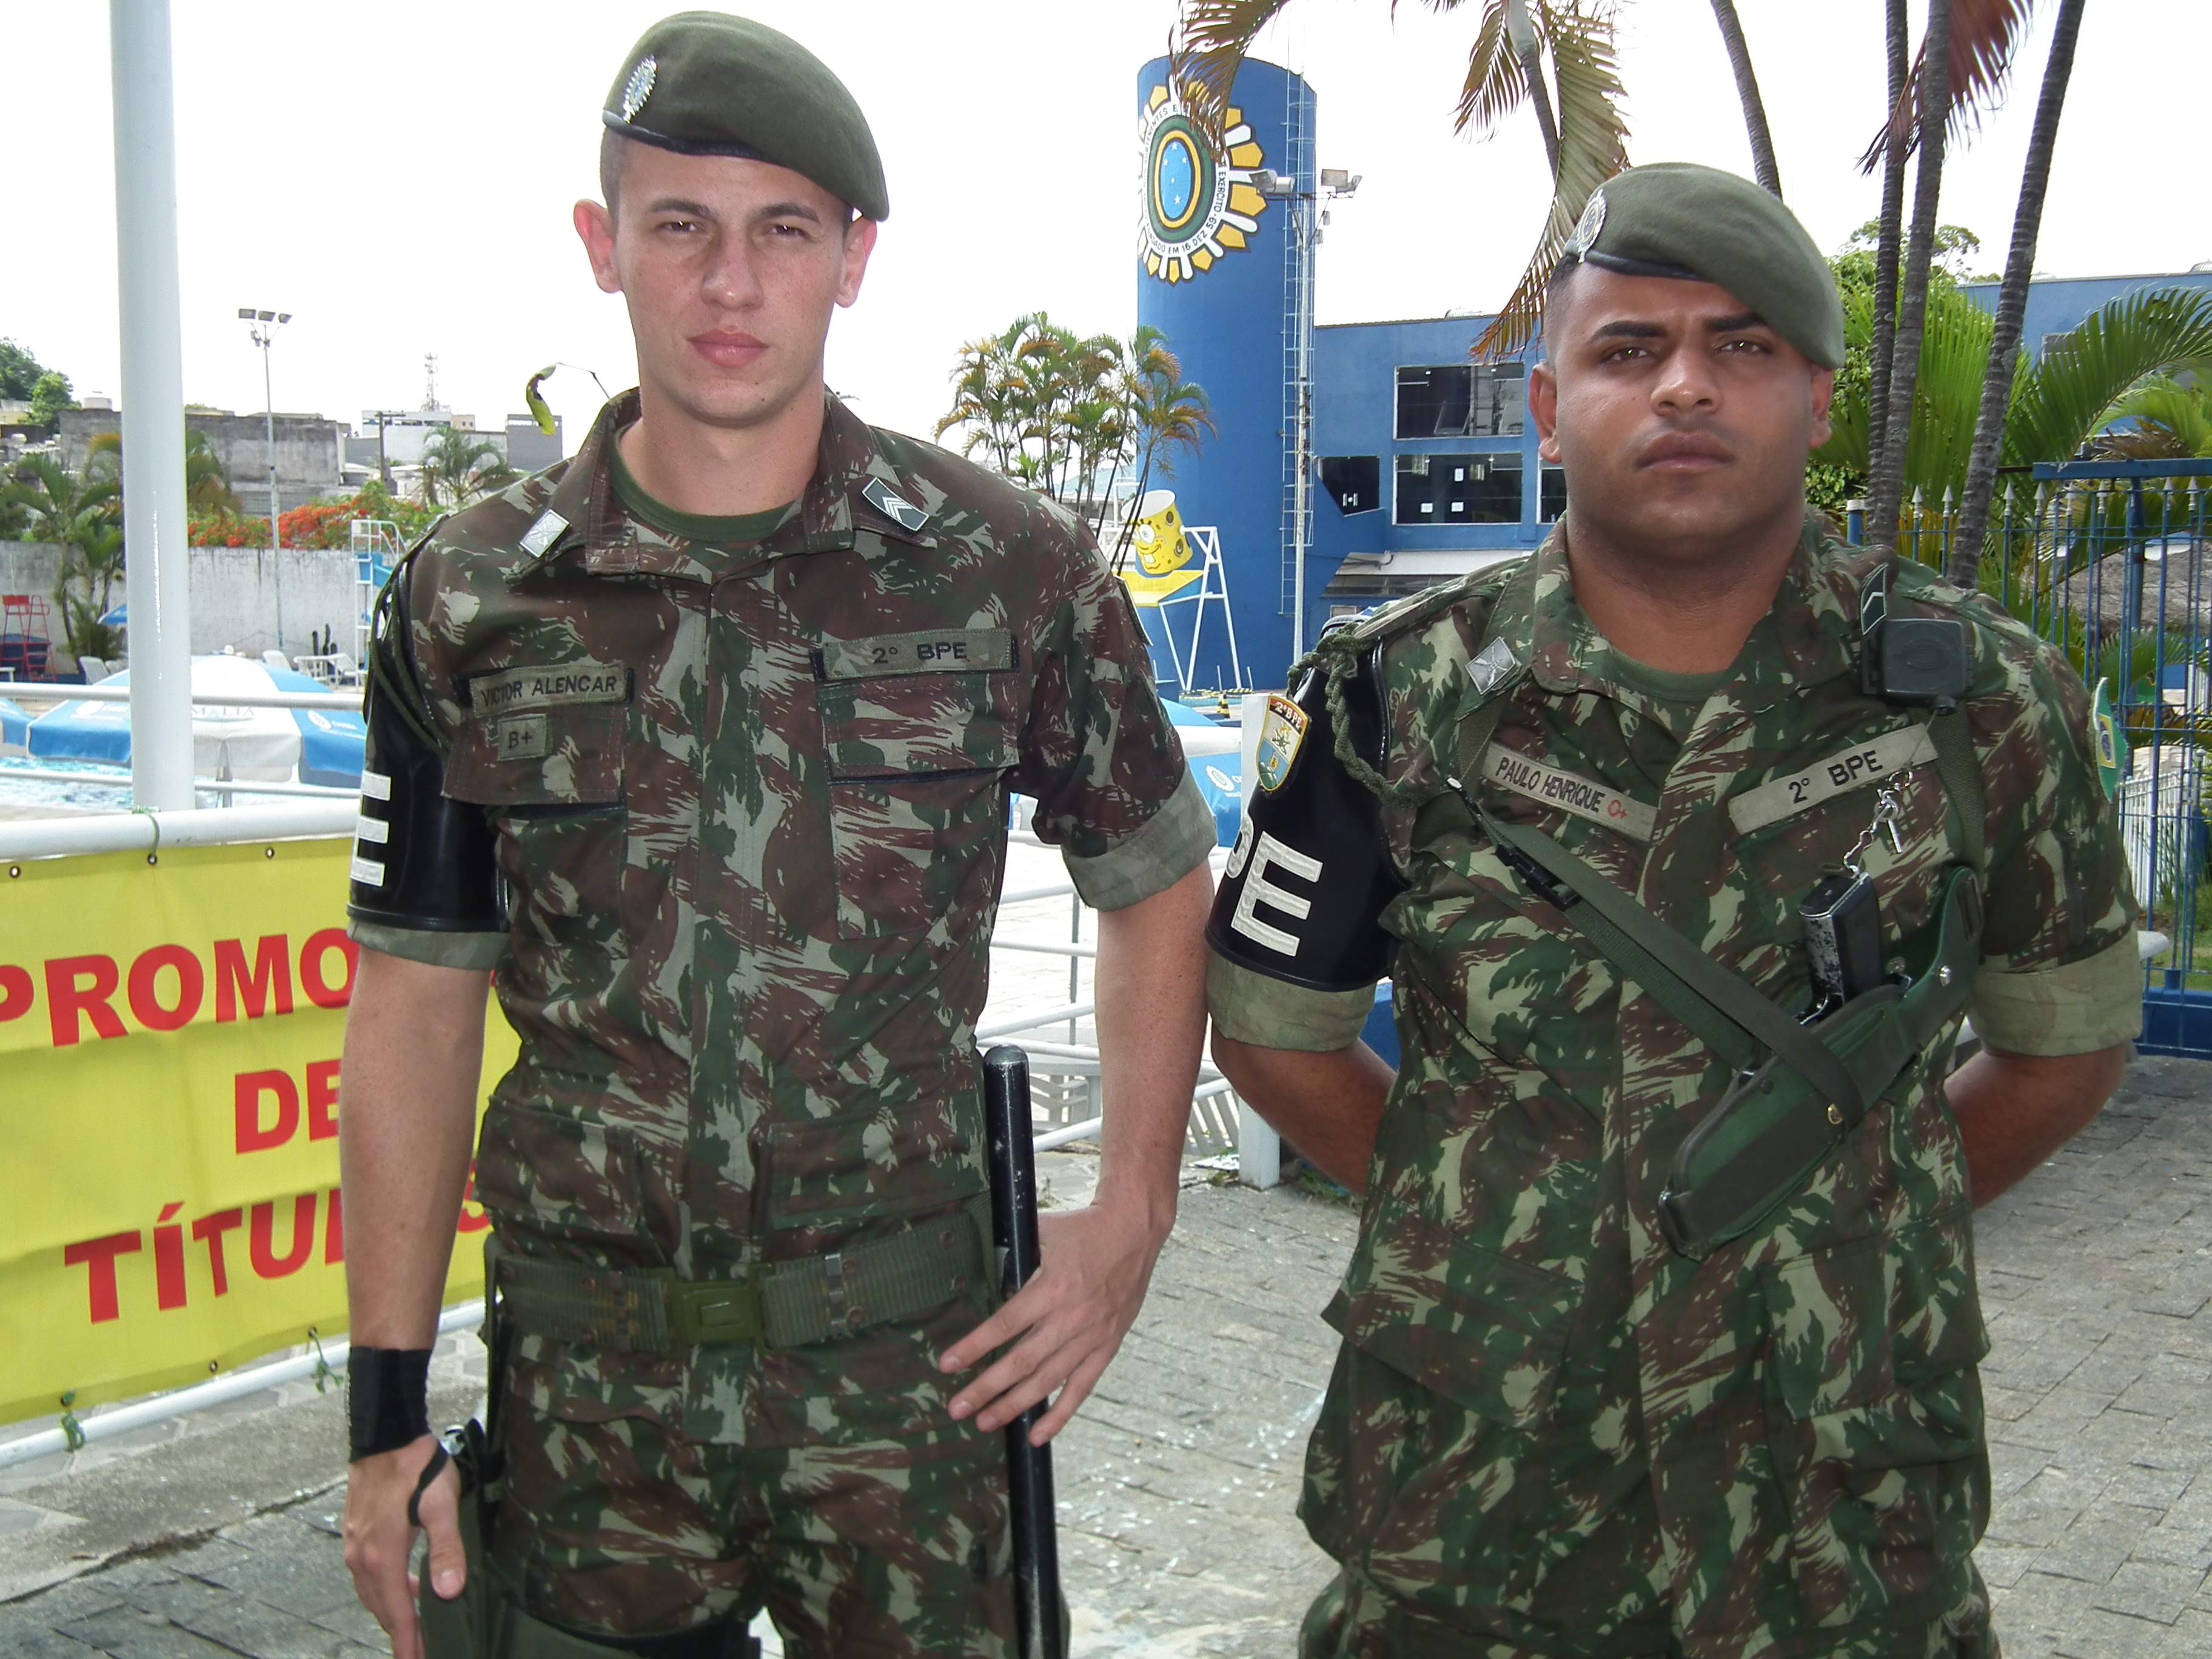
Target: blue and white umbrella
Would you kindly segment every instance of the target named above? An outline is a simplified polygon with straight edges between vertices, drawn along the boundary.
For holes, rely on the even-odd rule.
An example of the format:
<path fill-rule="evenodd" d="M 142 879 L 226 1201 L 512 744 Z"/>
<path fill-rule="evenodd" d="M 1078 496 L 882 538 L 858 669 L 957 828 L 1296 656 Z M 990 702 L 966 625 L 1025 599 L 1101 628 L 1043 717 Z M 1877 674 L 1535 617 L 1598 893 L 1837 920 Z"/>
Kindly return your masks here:
<path fill-rule="evenodd" d="M 359 781 L 366 732 L 359 710 L 342 705 L 325 709 L 258 708 L 199 700 L 193 706 L 194 775 L 250 781 L 285 781 L 353 788 Z M 132 750 L 127 702 L 72 700 L 28 722 L 27 749 L 33 759 L 127 765 Z M 325 690 L 309 676 L 246 658 L 219 655 L 191 659 L 191 688 L 198 699 Z M 103 682 L 103 688 L 128 689 L 128 670 Z"/>
<path fill-rule="evenodd" d="M 1233 846 L 1240 830 L 1243 811 L 1241 755 L 1231 753 L 1192 757 L 1189 763 L 1201 794 L 1215 819 L 1218 846 Z"/>
<path fill-rule="evenodd" d="M 99 625 L 120 629 L 128 628 L 127 602 L 114 607 L 98 618 Z"/>

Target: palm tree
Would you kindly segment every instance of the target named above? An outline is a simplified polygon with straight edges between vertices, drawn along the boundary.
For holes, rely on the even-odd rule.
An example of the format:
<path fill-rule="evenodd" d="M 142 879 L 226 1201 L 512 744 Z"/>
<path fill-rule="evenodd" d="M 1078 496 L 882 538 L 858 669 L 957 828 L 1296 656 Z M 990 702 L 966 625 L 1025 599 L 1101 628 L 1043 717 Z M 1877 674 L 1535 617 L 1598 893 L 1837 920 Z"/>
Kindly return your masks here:
<path fill-rule="evenodd" d="M 2031 0 L 1932 0 L 1923 47 L 1908 74 L 1903 61 L 1907 33 L 1905 0 L 1889 0 L 1887 11 L 1890 91 L 1887 120 L 1861 160 L 1866 171 L 1883 164 L 1884 181 L 1877 259 L 1876 335 L 1871 373 L 1876 395 L 1870 486 L 1869 533 L 1884 544 L 1893 538 L 1894 515 L 1901 500 L 1902 456 L 1913 405 L 1910 386 L 1919 357 L 1917 341 L 1904 338 L 1909 327 L 1917 331 L 1926 304 L 1926 276 L 1941 178 L 1944 136 L 1950 121 L 1970 122 L 2000 94 Z M 1921 147 L 1920 168 L 1915 181 L 1914 234 L 1908 240 L 1902 228 L 1904 165 L 1915 143 Z M 1892 286 L 1901 244 L 1906 268 L 1900 285 Z"/>
<path fill-rule="evenodd" d="M 475 433 L 441 425 L 425 441 L 421 463 L 421 487 L 426 504 L 435 506 L 445 497 L 457 506 L 511 483 L 520 476 L 507 463 L 498 446 Z"/>
<path fill-rule="evenodd" d="M 0 514 L 15 516 L 32 540 L 55 544 L 62 550 L 61 571 L 53 596 L 63 614 L 65 644 L 74 654 L 106 657 L 118 653 L 114 632 L 97 620 L 111 608 L 113 587 L 124 574 L 125 549 L 119 515 L 119 486 L 110 477 L 71 474 L 50 454 L 27 457 L 9 484 L 0 488 Z"/>
<path fill-rule="evenodd" d="M 1993 495 L 2002 429 L 2009 404 L 2019 342 L 2057 135 L 2084 9 L 2083 0 L 2061 0 L 2023 172 L 2021 196 L 1996 311 L 1992 342 L 1948 574 L 1952 580 L 1970 589 L 1977 585 L 1978 562 Z"/>
<path fill-rule="evenodd" d="M 113 480 L 93 475 L 72 475 L 50 453 L 26 456 L 9 484 L 0 489 L 0 495 L 19 509 L 29 540 L 64 546 L 74 545 L 96 526 L 113 517 L 120 490 Z"/>
<path fill-rule="evenodd" d="M 983 452 L 995 471 L 1054 497 L 1086 519 L 1103 540 L 1124 468 L 1135 466 L 1140 498 L 1155 466 L 1171 473 L 1173 451 L 1195 451 L 1213 428 L 1203 389 L 1182 379 L 1181 365 L 1158 328 L 1141 325 L 1127 343 L 1103 334 L 1081 337 L 1036 312 L 1018 318 L 1005 331 L 964 344 L 956 365 L 952 405 L 934 428 L 937 438 L 960 428 L 962 453 Z M 1116 564 L 1127 547 L 1131 524 L 1124 522 L 1115 540 Z"/>
<path fill-rule="evenodd" d="M 2203 411 L 2204 393 L 2168 378 L 2174 372 L 2212 362 L 2212 295 L 2185 289 L 2152 289 L 2117 298 L 2051 342 L 2039 359 L 2018 365 L 2000 435 L 1998 459 L 2007 467 L 2069 459 L 2116 421 L 2135 420 L 2139 431 L 2100 439 L 2100 450 L 2184 441 L 2191 431 L 2212 429 L 2212 411 Z M 1909 432 L 1902 476 L 1904 495 L 1935 507 L 1964 490 L 1975 444 L 1995 326 L 1991 315 L 1953 284 L 1931 285 L 1916 381 L 1916 416 Z M 1869 394 L 1863 381 L 1839 378 L 1830 442 L 1813 454 L 1814 462 L 1863 472 L 1868 465 L 1870 421 Z M 1863 285 L 1845 285 L 1846 337 L 1853 352 L 1864 349 L 1873 334 L 1875 302 Z M 2205 427 L 2192 427 L 2187 402 L 2194 398 Z"/>
<path fill-rule="evenodd" d="M 1603 0 L 1481 0 L 1482 9 L 1455 117 L 1455 130 L 1481 139 L 1497 131 L 1525 100 L 1542 130 L 1553 173 L 1554 197 L 1534 253 L 1511 298 L 1474 347 L 1477 356 L 1511 355 L 1528 343 L 1540 316 L 1544 287 L 1592 191 L 1628 165 L 1622 87 L 1615 64 L 1613 7 Z M 1239 64 L 1262 27 L 1286 6 L 1288 0 L 1184 0 L 1177 34 L 1170 47 L 1170 75 L 1193 120 L 1217 133 Z M 1455 9 L 1462 0 L 1427 0 L 1439 12 Z"/>
<path fill-rule="evenodd" d="M 198 428 L 187 428 L 185 440 L 185 477 L 187 508 L 228 516 L 235 514 L 240 507 L 230 487 L 226 469 L 206 433 Z M 113 479 L 120 491 L 122 474 L 121 434 L 111 431 L 94 437 L 88 446 L 85 476 Z"/>
<path fill-rule="evenodd" d="M 989 336 L 969 342 L 961 348 L 953 383 L 954 401 L 951 409 L 936 424 L 932 435 L 940 441 L 955 428 L 962 428 L 961 453 L 971 456 L 980 448 L 986 451 L 990 466 L 1003 475 L 1012 476 L 1019 441 L 1020 417 L 1011 362 L 1011 348 L 1001 337 Z"/>
<path fill-rule="evenodd" d="M 1218 431 L 1204 388 L 1182 378 L 1182 365 L 1158 329 L 1140 325 L 1130 343 L 1122 382 L 1122 396 L 1131 413 L 1138 479 L 1133 501 L 1141 502 L 1156 467 L 1163 477 L 1172 477 L 1177 452 L 1195 455 L 1206 438 Z M 1126 565 L 1136 523 L 1133 512 L 1124 518 L 1112 554 L 1112 566 L 1118 572 Z"/>
<path fill-rule="evenodd" d="M 1919 164 L 1914 184 L 1913 217 L 1901 276 L 1881 448 L 1870 458 L 1871 484 L 1868 519 L 1869 533 L 1878 545 L 1894 545 L 1928 295 L 1929 267 L 1935 240 L 1946 130 L 1949 118 L 1949 35 L 1953 0 L 1931 0 L 1919 76 Z M 1899 143 L 1893 126 L 1891 144 Z"/>
<path fill-rule="evenodd" d="M 1760 185 L 1779 198 L 1783 196 L 1772 143 L 1757 82 L 1733 0 L 1712 0 L 1712 7 L 1736 86 L 1753 161 L 1754 175 Z"/>
<path fill-rule="evenodd" d="M 1893 365 L 1898 277 L 1902 236 L 1904 190 L 1908 148 L 1906 142 L 1887 143 L 1887 127 L 1878 143 L 1882 170 L 1882 188 L 1876 228 L 1876 255 L 1870 374 L 1869 454 L 1886 453 L 1886 434 L 1892 369 Z M 1895 110 L 1905 95 L 1908 83 L 1910 36 L 1906 0 L 1886 0 L 1886 52 L 1890 109 Z"/>

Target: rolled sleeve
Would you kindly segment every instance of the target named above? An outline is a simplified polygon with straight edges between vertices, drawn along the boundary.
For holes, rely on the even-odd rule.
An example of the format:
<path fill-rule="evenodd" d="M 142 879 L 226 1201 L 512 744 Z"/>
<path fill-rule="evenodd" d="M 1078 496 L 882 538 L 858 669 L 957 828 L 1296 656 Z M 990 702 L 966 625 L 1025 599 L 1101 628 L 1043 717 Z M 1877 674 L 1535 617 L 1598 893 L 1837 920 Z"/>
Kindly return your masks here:
<path fill-rule="evenodd" d="M 427 965 L 483 971 L 495 969 L 507 951 L 509 937 L 504 933 L 468 933 L 408 928 L 353 921 L 348 927 L 349 937 L 364 948 Z"/>
<path fill-rule="evenodd" d="M 1375 987 L 1331 992 L 1308 988 L 1258 973 L 1211 952 L 1206 975 L 1207 1010 L 1217 1030 L 1234 1040 L 1253 1046 L 1311 1053 L 1335 1052 L 1347 1048 L 1358 1038 L 1375 1003 Z"/>
<path fill-rule="evenodd" d="M 1135 830 L 1098 854 L 1087 855 L 1064 850 L 1063 861 L 1083 902 L 1103 912 L 1127 908 L 1165 890 L 1206 861 L 1216 842 L 1215 818 L 1188 769 L 1164 805 Z"/>
<path fill-rule="evenodd" d="M 2001 970 L 1985 963 L 1978 971 L 1967 1007 L 1976 1036 L 1990 1049 L 2031 1057 L 2056 1057 L 2100 1051 L 2135 1039 L 2141 1032 L 2144 977 L 2133 933 L 2091 956 L 2059 966 L 2025 970 Z"/>
<path fill-rule="evenodd" d="M 1033 683 L 1012 786 L 1036 801 L 1031 824 L 1041 840 L 1059 848 L 1081 897 L 1101 910 L 1124 908 L 1166 888 L 1197 866 L 1215 844 L 1214 825 L 1152 683 L 1148 647 L 1121 583 L 1109 572 L 1082 528 L 1070 521 L 1037 547 L 1040 558 L 1060 560 L 1057 592 L 1032 647 Z"/>

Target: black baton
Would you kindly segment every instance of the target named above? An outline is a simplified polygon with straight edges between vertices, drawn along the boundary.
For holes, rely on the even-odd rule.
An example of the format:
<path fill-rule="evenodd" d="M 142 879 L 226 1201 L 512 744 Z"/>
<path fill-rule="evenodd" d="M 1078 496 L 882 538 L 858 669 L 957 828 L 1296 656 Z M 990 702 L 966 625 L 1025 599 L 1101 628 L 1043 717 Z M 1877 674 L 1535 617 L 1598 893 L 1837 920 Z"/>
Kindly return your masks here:
<path fill-rule="evenodd" d="M 1056 1523 L 1050 1448 L 1031 1446 L 1029 1436 L 1046 1409 L 1042 1402 L 1028 1409 L 1004 1430 L 1007 1451 L 1018 1659 L 1064 1659 L 1062 1609 L 1056 1545 Z M 1000 1044 L 985 1054 L 982 1062 L 994 1231 L 1001 1255 L 1001 1290 L 1008 1298 L 1021 1289 L 1039 1267 L 1037 1209 L 1029 1071 L 1026 1053 L 1018 1045 Z"/>

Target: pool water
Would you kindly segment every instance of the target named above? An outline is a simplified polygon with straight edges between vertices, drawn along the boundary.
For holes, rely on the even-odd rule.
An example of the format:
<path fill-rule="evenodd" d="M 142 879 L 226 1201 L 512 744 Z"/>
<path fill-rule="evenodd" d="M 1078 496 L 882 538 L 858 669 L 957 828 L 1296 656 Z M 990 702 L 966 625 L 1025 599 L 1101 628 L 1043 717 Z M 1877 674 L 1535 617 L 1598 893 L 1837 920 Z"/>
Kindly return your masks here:
<path fill-rule="evenodd" d="M 52 807 L 75 811 L 125 811 L 132 808 L 130 768 L 94 762 L 35 760 L 21 757 L 0 757 L 0 807 Z M 112 775 L 116 784 L 59 782 L 9 774 L 39 769 L 64 769 L 87 774 Z"/>

